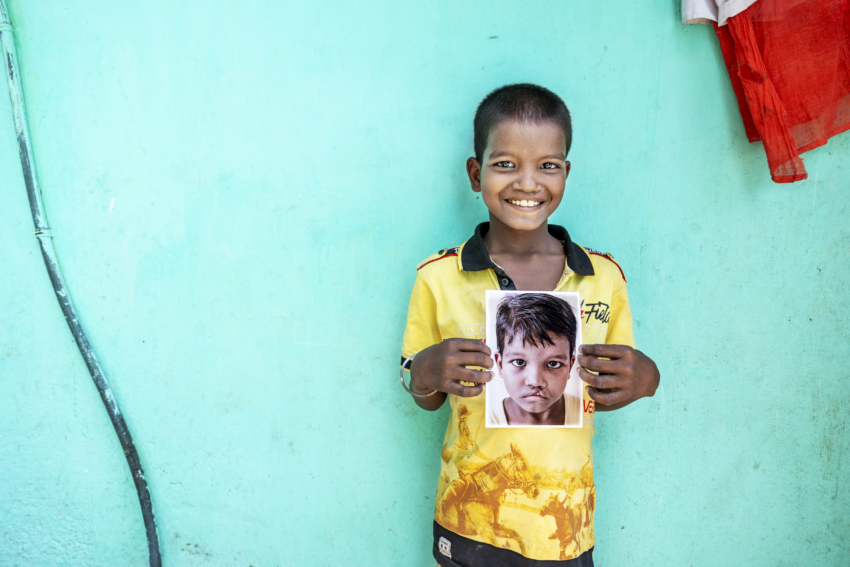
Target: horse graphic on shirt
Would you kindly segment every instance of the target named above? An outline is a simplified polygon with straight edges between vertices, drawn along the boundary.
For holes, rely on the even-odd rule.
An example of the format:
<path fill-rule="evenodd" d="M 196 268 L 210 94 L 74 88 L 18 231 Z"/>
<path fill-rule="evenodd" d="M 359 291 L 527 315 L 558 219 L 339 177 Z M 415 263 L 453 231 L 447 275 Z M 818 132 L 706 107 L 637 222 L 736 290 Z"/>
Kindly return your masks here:
<path fill-rule="evenodd" d="M 453 480 L 440 501 L 440 508 L 444 515 L 450 517 L 455 513 L 457 520 L 456 531 L 462 535 L 478 535 L 498 546 L 497 537 L 506 538 L 514 541 L 519 545 L 521 553 L 525 554 L 525 545 L 517 532 L 500 522 L 500 510 L 508 490 L 524 494 L 531 499 L 536 499 L 540 492 L 533 478 L 532 469 L 523 453 L 515 443 L 510 443 L 510 452 L 478 466 L 464 470 L 459 468 L 457 478 Z"/>
<path fill-rule="evenodd" d="M 559 560 L 567 560 L 566 550 L 570 543 L 575 543 L 576 549 L 580 549 L 579 536 L 579 531 L 582 527 L 582 511 L 580 506 L 575 509 L 570 505 L 569 493 L 561 502 L 558 492 L 553 492 L 538 511 L 541 516 L 553 516 L 556 524 L 556 529 L 548 538 L 559 540 L 560 554 Z"/>
<path fill-rule="evenodd" d="M 447 464 L 450 462 L 457 464 L 458 462 L 468 458 L 474 453 L 477 447 L 468 425 L 468 419 L 471 413 L 466 404 L 461 404 L 458 409 L 457 413 L 458 425 L 458 436 L 451 450 L 444 444 L 441 454 L 442 460 Z"/>

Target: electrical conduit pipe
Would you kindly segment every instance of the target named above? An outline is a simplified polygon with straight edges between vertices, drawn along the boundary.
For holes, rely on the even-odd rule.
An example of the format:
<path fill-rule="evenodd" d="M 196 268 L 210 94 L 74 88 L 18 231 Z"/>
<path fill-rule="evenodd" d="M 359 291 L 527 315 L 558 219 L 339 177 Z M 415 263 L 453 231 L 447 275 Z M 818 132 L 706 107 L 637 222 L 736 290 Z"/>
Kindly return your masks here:
<path fill-rule="evenodd" d="M 64 316 L 111 420 L 121 444 L 137 490 L 146 530 L 151 567 L 161 567 L 161 557 L 152 503 L 147 483 L 136 448 L 108 382 L 82 327 L 66 286 L 57 260 L 37 178 L 33 152 L 30 139 L 16 53 L 14 35 L 5 0 L 0 0 L 0 39 L 2 43 L 16 133 L 24 178 L 37 237 L 48 274 Z"/>

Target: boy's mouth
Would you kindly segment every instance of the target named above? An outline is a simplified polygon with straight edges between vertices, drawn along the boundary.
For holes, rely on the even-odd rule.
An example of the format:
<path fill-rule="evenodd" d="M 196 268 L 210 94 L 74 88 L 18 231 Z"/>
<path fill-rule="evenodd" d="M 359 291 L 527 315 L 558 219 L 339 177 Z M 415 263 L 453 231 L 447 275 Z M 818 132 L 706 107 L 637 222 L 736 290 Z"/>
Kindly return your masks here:
<path fill-rule="evenodd" d="M 523 398 L 542 399 L 548 399 L 547 397 L 543 395 L 541 391 L 535 391 L 530 393 L 523 396 Z"/>
<path fill-rule="evenodd" d="M 541 201 L 528 200 L 522 199 L 524 200 L 518 200 L 506 199 L 507 202 L 516 206 L 523 208 L 533 208 L 541 205 L 544 203 Z"/>

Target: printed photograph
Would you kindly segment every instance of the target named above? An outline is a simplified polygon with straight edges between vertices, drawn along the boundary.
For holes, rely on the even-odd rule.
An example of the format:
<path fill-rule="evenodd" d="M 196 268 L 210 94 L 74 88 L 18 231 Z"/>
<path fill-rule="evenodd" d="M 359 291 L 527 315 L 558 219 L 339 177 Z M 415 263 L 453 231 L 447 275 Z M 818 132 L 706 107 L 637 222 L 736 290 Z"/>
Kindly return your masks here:
<path fill-rule="evenodd" d="M 521 427 L 582 428 L 582 397 L 583 383 L 577 373 L 576 357 L 582 338 L 579 294 L 574 292 L 540 292 L 487 290 L 486 295 L 486 342 L 492 352 L 494 379 L 486 386 L 486 428 Z"/>

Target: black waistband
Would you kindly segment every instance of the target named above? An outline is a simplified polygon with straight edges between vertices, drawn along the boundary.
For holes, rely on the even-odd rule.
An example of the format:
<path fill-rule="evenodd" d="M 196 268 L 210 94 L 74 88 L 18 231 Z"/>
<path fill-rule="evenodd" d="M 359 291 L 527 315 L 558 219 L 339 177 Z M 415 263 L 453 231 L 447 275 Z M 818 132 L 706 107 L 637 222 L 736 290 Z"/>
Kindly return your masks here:
<path fill-rule="evenodd" d="M 511 550 L 500 548 L 468 539 L 446 529 L 434 520 L 433 531 L 434 535 L 433 552 L 434 557 L 440 567 L 593 567 L 592 548 L 576 558 L 567 560 L 533 560 Z M 441 537 L 447 545 L 451 558 L 441 552 L 440 547 Z"/>

